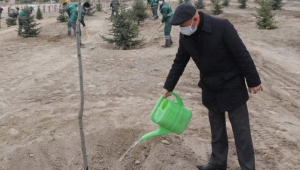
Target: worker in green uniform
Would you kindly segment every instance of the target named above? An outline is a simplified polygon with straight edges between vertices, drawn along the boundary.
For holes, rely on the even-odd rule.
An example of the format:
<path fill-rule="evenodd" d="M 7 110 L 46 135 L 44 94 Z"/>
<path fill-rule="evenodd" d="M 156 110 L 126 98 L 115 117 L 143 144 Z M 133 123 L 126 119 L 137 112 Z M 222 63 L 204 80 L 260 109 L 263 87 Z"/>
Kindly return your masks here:
<path fill-rule="evenodd" d="M 63 3 L 63 10 L 67 12 L 65 13 L 67 13 L 69 18 L 67 23 L 68 31 L 68 35 L 71 35 L 71 19 L 70 21 L 71 17 L 71 11 L 79 6 L 77 5 L 79 4 L 71 3 L 65 3 L 67 2 Z M 74 34 L 75 36 L 75 31 Z"/>
<path fill-rule="evenodd" d="M 0 7 L 0 28 L 1 26 L 1 16 L 3 9 L 4 8 Z"/>
<path fill-rule="evenodd" d="M 3 9 L 4 8 L 0 7 L 0 18 L 1 20 L 1 16 Z"/>
<path fill-rule="evenodd" d="M 119 0 L 112 0 L 110 4 L 111 12 L 111 19 L 114 15 L 115 12 L 117 16 L 118 15 L 119 7 L 120 5 Z"/>
<path fill-rule="evenodd" d="M 14 8 L 16 9 L 11 9 L 11 13 L 10 16 L 15 19 L 17 19 L 19 15 L 19 7 Z"/>
<path fill-rule="evenodd" d="M 30 13 L 31 14 L 33 10 L 33 8 L 31 5 L 30 7 L 26 6 L 20 11 L 18 18 L 19 23 L 18 34 L 19 35 L 21 34 L 23 27 L 23 26 L 28 24 L 26 20 L 26 13 L 24 11 L 29 9 Z"/>
<path fill-rule="evenodd" d="M 150 3 L 152 12 L 154 19 L 157 19 L 158 17 L 157 13 L 158 7 L 158 0 L 151 0 Z"/>
<path fill-rule="evenodd" d="M 172 9 L 170 4 L 169 3 L 164 1 L 165 0 L 159 0 L 160 10 L 161 15 L 162 13 L 162 18 L 161 22 L 165 24 L 164 30 L 165 40 L 165 45 L 161 46 L 166 48 L 171 46 L 173 43 L 170 33 L 171 33 L 172 26 L 170 25 L 169 21 L 173 15 Z"/>
<path fill-rule="evenodd" d="M 75 37 L 76 37 L 76 23 L 78 15 L 78 10 L 82 11 L 81 12 L 81 16 L 80 21 L 83 27 L 85 27 L 86 26 L 84 21 L 84 17 L 86 13 L 86 12 L 90 6 L 89 2 L 86 2 L 82 5 L 84 6 L 78 7 L 76 8 L 71 11 L 71 16 L 70 18 L 71 26 L 73 29 Z M 84 46 L 80 41 L 80 45 L 83 49 L 84 47 Z M 80 35 L 81 37 L 81 33 L 79 29 Z"/>

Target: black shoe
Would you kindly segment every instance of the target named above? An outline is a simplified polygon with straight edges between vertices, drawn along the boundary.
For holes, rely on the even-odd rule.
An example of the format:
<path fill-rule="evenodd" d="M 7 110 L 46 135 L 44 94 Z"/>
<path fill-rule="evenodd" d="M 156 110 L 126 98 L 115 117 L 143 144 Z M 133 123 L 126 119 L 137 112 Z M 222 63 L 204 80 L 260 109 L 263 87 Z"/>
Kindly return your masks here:
<path fill-rule="evenodd" d="M 164 44 L 166 45 L 163 45 L 160 47 L 167 48 L 171 47 L 171 45 Z"/>
<path fill-rule="evenodd" d="M 196 167 L 200 170 L 226 170 L 226 166 L 215 165 L 211 164 L 206 164 L 208 165 L 199 165 Z"/>

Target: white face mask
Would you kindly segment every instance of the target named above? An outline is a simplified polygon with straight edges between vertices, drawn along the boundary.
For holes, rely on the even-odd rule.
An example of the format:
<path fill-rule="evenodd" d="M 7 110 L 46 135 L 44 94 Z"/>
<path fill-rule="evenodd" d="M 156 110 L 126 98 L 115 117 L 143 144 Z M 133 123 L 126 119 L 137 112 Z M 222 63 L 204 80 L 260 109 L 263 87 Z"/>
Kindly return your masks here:
<path fill-rule="evenodd" d="M 197 31 L 197 25 L 194 29 L 193 27 L 192 29 L 193 19 L 192 22 L 190 26 L 182 27 L 180 27 L 180 32 L 185 35 L 189 36 L 193 34 L 193 33 Z"/>
<path fill-rule="evenodd" d="M 159 4 L 162 5 L 163 3 L 163 1 L 159 1 Z"/>

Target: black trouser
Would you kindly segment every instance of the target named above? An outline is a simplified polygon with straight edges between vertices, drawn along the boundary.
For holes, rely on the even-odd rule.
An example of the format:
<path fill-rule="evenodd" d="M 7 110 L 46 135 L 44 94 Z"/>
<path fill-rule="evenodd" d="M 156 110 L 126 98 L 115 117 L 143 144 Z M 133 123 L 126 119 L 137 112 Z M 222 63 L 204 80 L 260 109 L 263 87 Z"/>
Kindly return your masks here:
<path fill-rule="evenodd" d="M 76 29 L 76 25 L 77 27 L 76 22 L 75 20 L 75 22 L 71 22 L 71 26 L 73 29 L 75 38 L 77 36 Z M 81 37 L 81 30 L 79 27 L 79 34 Z"/>
<path fill-rule="evenodd" d="M 25 19 L 21 18 L 19 18 L 19 23 L 18 34 L 20 35 L 22 32 L 22 28 L 23 30 L 24 25 L 27 25 L 27 21 Z"/>
<path fill-rule="evenodd" d="M 253 146 L 251 136 L 250 128 L 248 111 L 246 103 L 233 110 L 229 110 L 228 113 L 232 128 L 234 136 L 237 154 L 239 163 L 242 170 L 255 170 L 255 162 Z M 211 129 L 212 139 L 212 155 L 211 153 L 210 163 L 220 165 L 226 167 L 227 163 L 228 149 L 228 141 L 226 127 L 225 116 L 225 112 L 218 112 L 209 110 L 209 117 Z"/>
<path fill-rule="evenodd" d="M 157 17 L 158 15 L 157 14 L 158 6 L 154 6 L 156 7 L 151 7 L 152 12 L 153 16 L 153 17 Z"/>

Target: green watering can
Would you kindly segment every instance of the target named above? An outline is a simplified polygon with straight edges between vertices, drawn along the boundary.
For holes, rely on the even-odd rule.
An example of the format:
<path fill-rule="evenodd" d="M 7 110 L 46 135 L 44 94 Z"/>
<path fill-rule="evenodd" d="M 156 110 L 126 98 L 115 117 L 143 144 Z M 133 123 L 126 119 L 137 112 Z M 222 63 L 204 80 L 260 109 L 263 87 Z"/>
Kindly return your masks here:
<path fill-rule="evenodd" d="M 142 141 L 153 137 L 167 134 L 171 133 L 175 133 L 179 135 L 183 133 L 191 119 L 192 115 L 191 110 L 188 109 L 183 106 L 183 103 L 181 97 L 177 94 L 173 92 L 169 92 L 176 97 L 176 101 L 170 100 L 172 99 L 165 98 L 161 95 L 152 111 L 150 116 L 152 121 L 157 124 L 159 126 L 157 130 L 153 131 L 142 136 L 139 140 Z"/>

